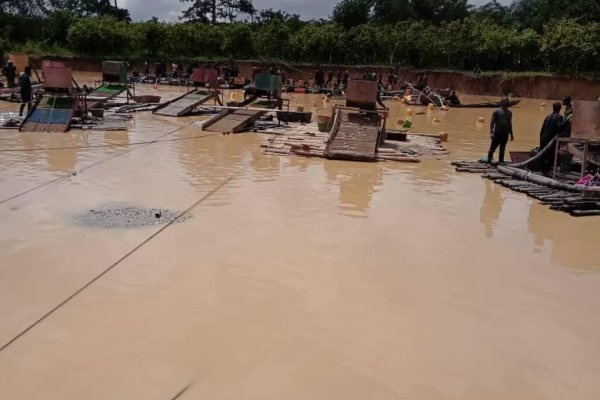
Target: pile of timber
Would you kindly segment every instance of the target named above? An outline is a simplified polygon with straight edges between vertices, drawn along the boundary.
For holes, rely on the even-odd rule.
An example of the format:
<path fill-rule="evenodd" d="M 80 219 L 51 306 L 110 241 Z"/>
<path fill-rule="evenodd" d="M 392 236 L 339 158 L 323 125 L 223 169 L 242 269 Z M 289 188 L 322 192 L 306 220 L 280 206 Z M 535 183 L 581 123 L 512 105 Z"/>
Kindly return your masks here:
<path fill-rule="evenodd" d="M 278 126 L 260 126 L 257 132 L 270 135 L 262 144 L 266 154 L 279 155 L 297 155 L 313 157 L 327 158 L 326 150 L 330 137 L 330 132 L 320 132 L 316 123 L 308 124 L 293 124 Z M 440 155 L 448 153 L 441 145 L 441 139 L 437 136 L 422 135 L 416 134 L 407 134 L 407 140 L 402 142 L 388 141 L 378 147 L 374 161 L 419 162 L 422 155 Z"/>
<path fill-rule="evenodd" d="M 517 192 L 525 194 L 540 201 L 543 205 L 548 205 L 550 209 L 568 213 L 573 216 L 600 216 L 600 189 L 587 189 L 536 174 L 530 171 L 508 166 L 494 166 L 478 162 L 460 161 L 452 163 L 458 172 L 482 173 L 483 177 Z"/>

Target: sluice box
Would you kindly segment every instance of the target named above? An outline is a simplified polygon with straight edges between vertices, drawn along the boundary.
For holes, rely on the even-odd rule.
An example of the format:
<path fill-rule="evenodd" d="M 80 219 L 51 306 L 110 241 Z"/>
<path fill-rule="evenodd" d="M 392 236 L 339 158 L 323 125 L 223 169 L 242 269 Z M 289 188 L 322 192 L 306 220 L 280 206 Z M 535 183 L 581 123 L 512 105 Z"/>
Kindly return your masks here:
<path fill-rule="evenodd" d="M 72 70 L 59 62 L 50 62 L 44 61 L 42 68 L 42 74 L 44 82 L 44 86 L 45 90 L 53 91 L 66 91 L 70 93 L 73 91 L 73 81 Z"/>
<path fill-rule="evenodd" d="M 127 83 L 127 67 L 125 63 L 121 61 L 102 61 L 102 73 L 104 82 L 110 82 Z"/>
<path fill-rule="evenodd" d="M 573 102 L 573 118 L 571 132 L 571 137 L 581 139 L 600 140 L 600 101 L 581 101 L 577 100 Z"/>
<path fill-rule="evenodd" d="M 364 105 L 372 105 L 376 103 L 378 87 L 377 82 L 368 80 L 351 80 L 348 82 L 347 95 L 347 106 Z"/>

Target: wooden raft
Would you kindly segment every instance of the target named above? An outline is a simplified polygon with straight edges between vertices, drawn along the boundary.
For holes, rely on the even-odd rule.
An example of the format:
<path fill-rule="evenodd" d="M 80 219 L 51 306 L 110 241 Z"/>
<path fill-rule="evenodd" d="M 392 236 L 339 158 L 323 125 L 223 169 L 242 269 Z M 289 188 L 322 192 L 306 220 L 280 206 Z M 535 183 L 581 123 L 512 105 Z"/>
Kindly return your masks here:
<path fill-rule="evenodd" d="M 241 109 L 233 110 L 228 110 L 223 111 L 219 114 L 208 120 L 202 123 L 202 127 L 203 131 L 230 133 L 238 133 L 250 127 L 252 123 L 266 113 L 266 111 L 248 110 Z"/>
<path fill-rule="evenodd" d="M 526 195 L 540 201 L 544 205 L 550 206 L 550 209 L 568 213 L 572 216 L 600 216 L 600 188 L 582 188 L 537 174 L 530 171 L 508 166 L 494 166 L 476 161 L 457 161 L 452 163 L 458 172 L 480 173 L 483 177 L 512 190 Z"/>
<path fill-rule="evenodd" d="M 317 123 L 291 124 L 287 126 L 280 126 L 258 127 L 257 132 L 271 135 L 261 144 L 266 154 L 277 155 L 298 155 L 312 157 L 327 158 L 326 149 L 330 136 L 330 132 L 319 132 Z M 440 145 L 440 138 L 438 137 L 417 134 L 413 135 L 408 134 L 406 142 L 387 141 L 378 148 L 375 157 L 375 161 L 420 162 L 420 155 L 425 154 L 435 155 L 447 153 Z M 414 151 L 416 147 L 420 151 Z"/>
<path fill-rule="evenodd" d="M 180 117 L 190 113 L 195 108 L 211 99 L 215 96 L 213 92 L 201 92 L 194 90 L 176 98 L 157 107 L 153 112 L 153 114 L 176 117 Z"/>

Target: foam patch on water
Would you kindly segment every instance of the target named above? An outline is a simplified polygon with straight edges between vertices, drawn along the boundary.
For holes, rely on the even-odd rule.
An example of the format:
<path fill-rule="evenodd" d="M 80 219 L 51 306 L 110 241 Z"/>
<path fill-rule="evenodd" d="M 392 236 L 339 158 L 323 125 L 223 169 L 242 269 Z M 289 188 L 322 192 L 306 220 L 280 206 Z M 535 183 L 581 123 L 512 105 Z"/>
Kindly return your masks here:
<path fill-rule="evenodd" d="M 188 213 L 183 214 L 180 218 L 176 217 L 182 212 L 159 208 L 144 208 L 131 206 L 113 205 L 94 209 L 91 209 L 87 212 L 75 217 L 77 224 L 88 227 L 111 229 L 128 229 L 165 224 L 175 220 L 177 218 L 176 223 L 185 221 L 192 216 Z"/>

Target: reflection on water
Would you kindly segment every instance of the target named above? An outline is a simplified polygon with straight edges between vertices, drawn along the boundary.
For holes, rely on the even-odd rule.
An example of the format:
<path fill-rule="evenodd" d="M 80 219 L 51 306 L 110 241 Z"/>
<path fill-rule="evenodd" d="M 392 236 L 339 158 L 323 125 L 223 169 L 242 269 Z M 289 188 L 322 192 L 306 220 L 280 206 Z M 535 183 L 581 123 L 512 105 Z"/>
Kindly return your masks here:
<path fill-rule="evenodd" d="M 373 199 L 374 194 L 379 191 L 383 182 L 382 175 L 382 168 L 380 164 L 372 163 L 351 163 L 329 160 L 322 163 L 323 167 L 329 180 L 339 185 L 339 204 L 340 212 L 344 215 L 356 217 L 367 217 L 369 208 Z"/>
<path fill-rule="evenodd" d="M 485 186 L 485 195 L 483 198 L 480 213 L 480 219 L 482 224 L 484 225 L 486 237 L 491 238 L 493 237 L 493 233 L 497 221 L 501 214 L 503 201 L 502 194 L 502 187 L 486 179 L 484 184 Z"/>
<path fill-rule="evenodd" d="M 426 158 L 419 164 L 342 162 L 312 158 L 265 156 L 259 145 L 265 138 L 255 134 L 215 135 L 190 125 L 202 117 L 172 118 L 136 113 L 127 132 L 3 133 L 0 154 L 0 198 L 23 192 L 64 175 L 70 178 L 45 186 L 0 205 L 0 347 L 115 262 L 123 261 L 0 353 L 0 399 L 49 399 L 114 399 L 169 399 L 190 382 L 196 382 L 181 398 L 322 399 L 558 399 L 597 400 L 599 392 L 600 283 L 590 271 L 600 271 L 597 249 L 598 218 L 573 219 L 474 175 L 456 174 L 448 159 L 481 158 L 489 143 L 487 123 L 476 125 L 479 115 L 489 121 L 492 110 L 427 111 L 412 106 L 419 113 L 413 119 L 417 132 L 448 132 L 450 157 Z M 194 205 L 191 218 L 156 234 L 156 227 L 127 230 L 82 229 L 72 223 L 72 216 L 109 202 L 182 210 Z M 514 111 L 516 141 L 509 148 L 521 150 L 535 147 L 542 117 L 538 100 L 524 100 Z M 329 108 L 320 95 L 291 95 L 292 104 L 319 113 Z M 185 89 L 140 85 L 137 93 L 159 93 L 168 99 Z M 391 102 L 390 128 L 407 111 L 405 106 Z M 51 147 L 82 147 L 77 149 L 47 150 Z M 131 144 L 160 139 L 146 146 Z M 81 81 L 98 79 L 88 73 Z"/>
<path fill-rule="evenodd" d="M 570 268 L 584 270 L 594 270 L 600 272 L 600 261 L 597 256 L 598 222 L 596 218 L 582 219 L 574 219 L 567 214 L 551 211 L 545 206 L 533 204 L 530 209 L 528 221 L 528 230 L 533 235 L 534 245 L 538 248 L 549 248 L 552 263 Z"/>

